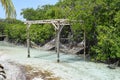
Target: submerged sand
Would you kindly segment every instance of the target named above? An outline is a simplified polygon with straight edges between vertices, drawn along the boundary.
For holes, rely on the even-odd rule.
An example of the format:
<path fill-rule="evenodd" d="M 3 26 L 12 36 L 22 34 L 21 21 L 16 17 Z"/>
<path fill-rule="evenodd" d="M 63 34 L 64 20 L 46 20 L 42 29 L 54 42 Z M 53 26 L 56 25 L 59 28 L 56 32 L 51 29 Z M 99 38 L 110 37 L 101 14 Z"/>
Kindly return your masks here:
<path fill-rule="evenodd" d="M 19 67 L 14 64 L 10 64 L 13 63 L 14 63 L 22 65 L 27 65 L 32 66 L 36 70 L 40 70 L 47 71 L 53 74 L 51 75 L 54 77 L 60 78 L 58 79 L 62 80 L 120 80 L 120 68 L 118 67 L 115 69 L 109 69 L 107 66 L 107 64 L 84 61 L 81 57 L 73 55 L 60 53 L 60 58 L 61 62 L 59 63 L 56 62 L 57 56 L 55 52 L 51 51 L 44 51 L 40 49 L 31 49 L 31 58 L 27 58 L 27 48 L 22 46 L 18 46 L 12 45 L 8 43 L 4 42 L 5 43 L 1 42 L 0 45 L 0 63 L 4 65 L 5 66 L 7 66 L 5 70 L 7 71 L 8 70 L 8 77 L 11 78 L 10 76 L 18 76 L 17 78 L 21 78 L 20 80 L 25 80 L 23 71 L 22 71 L 20 67 Z M 34 80 L 38 80 L 43 79 L 39 77 L 35 77 Z M 11 79 L 13 80 L 17 80 L 19 79 Z M 11 70 L 10 72 L 9 70 L 10 68 Z M 22 76 L 22 78 L 21 77 L 19 76 Z M 17 74 L 18 72 L 18 75 Z"/>

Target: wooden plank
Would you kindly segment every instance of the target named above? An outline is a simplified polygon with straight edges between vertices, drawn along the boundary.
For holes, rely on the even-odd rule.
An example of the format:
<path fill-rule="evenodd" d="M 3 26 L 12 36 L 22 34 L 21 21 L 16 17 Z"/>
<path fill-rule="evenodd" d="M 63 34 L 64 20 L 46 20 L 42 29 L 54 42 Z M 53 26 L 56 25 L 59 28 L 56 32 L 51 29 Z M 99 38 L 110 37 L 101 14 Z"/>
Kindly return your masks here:
<path fill-rule="evenodd" d="M 60 27 L 58 25 L 57 35 L 56 40 L 56 44 L 57 48 L 56 46 L 57 50 L 57 60 L 58 64 L 60 61 L 59 57 L 61 56 L 59 54 L 60 50 L 59 52 L 60 48 L 60 44 L 59 46 L 60 42 Z"/>
<path fill-rule="evenodd" d="M 52 22 L 53 27 L 54 25 L 55 30 L 58 30 L 58 28 L 56 24 Z"/>
<path fill-rule="evenodd" d="M 86 60 L 86 33 L 84 29 L 84 60 Z"/>
<path fill-rule="evenodd" d="M 56 40 L 56 45 L 57 51 L 56 49 L 57 53 L 57 62 L 61 61 L 59 60 L 60 54 L 59 56 L 60 44 L 60 35 L 61 31 L 65 24 L 66 25 L 70 25 L 69 22 L 69 20 L 67 19 L 53 19 L 51 20 L 38 20 L 30 21 L 26 21 L 23 23 L 27 24 L 27 41 L 28 53 L 28 57 L 30 57 L 30 41 L 29 32 L 29 28 L 31 24 L 47 24 L 45 23 L 50 24 L 52 24 L 55 28 L 56 33 L 56 37 L 55 42 Z"/>
<path fill-rule="evenodd" d="M 7 37 L 7 35 L 0 35 L 0 37 Z"/>
<path fill-rule="evenodd" d="M 27 24 L 27 43 L 28 53 L 27 57 L 30 58 L 30 38 L 29 29 L 31 25 L 29 24 Z"/>
<path fill-rule="evenodd" d="M 49 23 L 47 24 L 56 23 L 56 26 L 59 21 L 59 24 L 57 25 L 71 25 L 68 23 L 68 19 L 53 19 L 51 20 L 39 20 L 29 21 L 25 21 L 25 24 L 42 24 Z"/>

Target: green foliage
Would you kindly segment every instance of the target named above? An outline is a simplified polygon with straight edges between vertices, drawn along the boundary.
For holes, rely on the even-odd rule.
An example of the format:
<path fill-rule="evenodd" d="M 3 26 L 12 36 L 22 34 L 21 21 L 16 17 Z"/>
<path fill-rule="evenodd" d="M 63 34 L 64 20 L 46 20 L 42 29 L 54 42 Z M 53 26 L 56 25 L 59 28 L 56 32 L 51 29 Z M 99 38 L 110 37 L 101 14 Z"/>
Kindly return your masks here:
<path fill-rule="evenodd" d="M 1 29 L 0 34 L 3 34 L 8 35 L 9 40 L 10 42 L 19 43 L 26 43 L 26 32 L 27 34 L 26 29 L 26 25 L 21 22 L 17 20 L 2 20 L 4 21 L 0 23 L 0 31 Z M 52 39 L 54 35 L 54 29 L 51 25 L 47 24 L 43 25 L 32 25 L 30 28 L 30 37 L 31 41 L 35 41 L 34 42 L 41 45 L 42 44 L 43 44 L 48 41 Z"/>
<path fill-rule="evenodd" d="M 120 32 L 120 26 L 119 28 L 120 22 L 120 1 L 118 0 L 59 0 L 59 1 L 57 4 L 53 5 L 48 5 L 42 6 L 42 7 L 35 10 L 34 10 L 36 13 L 33 18 L 36 19 L 36 17 L 38 17 L 37 19 L 50 19 L 63 18 L 67 18 L 73 20 L 77 20 L 77 22 L 72 22 L 72 27 L 74 34 L 74 40 L 77 42 L 81 41 L 83 38 L 83 31 L 87 32 L 86 33 L 86 37 L 87 41 L 86 44 L 88 52 L 89 53 L 98 60 L 106 61 L 106 60 L 114 58 L 120 58 L 120 47 L 119 49 L 120 43 L 120 36 L 119 38 Z M 26 16 L 33 16 L 33 14 L 27 15 L 23 12 L 25 12 L 29 9 L 26 9 L 22 12 L 25 19 Z M 36 16 L 36 14 L 40 14 L 38 15 Z M 28 19 L 27 17 L 26 19 Z"/>
<path fill-rule="evenodd" d="M 56 6 L 49 5 L 45 5 L 41 7 L 39 7 L 36 9 L 31 8 L 23 9 L 21 13 L 21 16 L 22 14 L 24 18 L 28 20 L 36 20 L 49 19 L 53 19 L 62 18 L 63 17 L 63 13 L 61 9 L 62 8 L 60 8 Z"/>
<path fill-rule="evenodd" d="M 97 44 L 92 47 L 91 50 L 92 50 L 91 52 L 93 56 L 94 54 L 94 58 L 95 56 L 97 60 L 109 61 L 109 60 L 113 59 L 115 60 L 120 59 L 120 53 L 119 49 L 120 51 L 119 45 L 120 47 L 120 39 L 119 34 L 120 36 L 119 20 L 119 14 L 120 6 L 118 6 L 120 3 L 120 1 L 118 0 L 104 0 L 106 1 L 102 1 L 102 4 L 96 5 L 94 8 L 94 17 L 98 18 L 94 20 L 97 20 L 95 21 L 97 25 L 96 29 L 95 32 L 96 30 L 97 40 Z"/>
<path fill-rule="evenodd" d="M 4 30 L 6 26 L 6 24 L 2 22 L 0 22 L 0 35 L 3 35 L 4 34 Z"/>
<path fill-rule="evenodd" d="M 52 39 L 54 35 L 54 29 L 51 25 L 47 24 L 43 25 L 32 25 L 30 29 L 30 34 L 31 40 L 38 44 L 43 44 L 48 41 Z"/>
<path fill-rule="evenodd" d="M 21 15 L 24 14 L 24 16 L 23 17 L 28 20 L 32 20 L 37 18 L 34 16 L 38 16 L 36 14 L 36 11 L 32 8 L 29 9 L 28 7 L 27 9 L 23 9 Z"/>
<path fill-rule="evenodd" d="M 24 43 L 26 40 L 26 26 L 23 24 L 8 24 L 6 28 L 5 29 L 5 34 L 8 35 L 9 40 L 16 43 Z"/>
<path fill-rule="evenodd" d="M 120 24 L 120 11 L 116 12 L 116 14 L 114 18 L 115 24 L 116 22 L 115 26 L 117 26 L 118 30 L 120 30 L 120 26 L 119 28 Z M 119 33 L 120 35 L 120 32 Z"/>
<path fill-rule="evenodd" d="M 120 59 L 120 36 L 120 0 L 59 0 L 59 2 L 54 5 L 45 5 L 36 9 L 30 8 L 23 9 L 21 13 L 26 20 L 33 20 L 52 19 L 63 18 L 67 18 L 71 20 L 77 20 L 72 22 L 71 23 L 74 34 L 73 40 L 77 42 L 79 42 L 83 40 L 83 31 L 85 31 L 86 35 L 86 40 L 87 40 L 86 44 L 87 48 L 87 52 L 88 54 L 90 53 L 92 57 L 96 58 L 96 60 L 106 61 L 112 59 Z M 4 27 L 5 30 L 4 33 L 8 34 L 10 39 L 15 40 L 19 42 L 25 42 L 26 40 L 26 29 L 25 25 L 21 22 L 16 20 L 5 20 L 6 23 L 4 23 L 0 24 L 0 29 L 4 28 L 1 26 L 6 26 L 7 23 L 7 27 Z M 55 33 L 53 27 L 50 27 L 53 25 L 49 25 L 48 24 L 44 25 L 32 25 L 30 29 L 30 39 L 38 44 L 43 44 L 53 38 L 53 37 Z M 67 30 L 66 33 L 68 33 Z"/>
<path fill-rule="evenodd" d="M 103 60 L 104 61 L 117 58 L 120 58 L 120 50 L 119 52 L 120 48 L 119 45 L 120 47 L 120 38 L 116 33 L 116 28 L 112 27 L 102 26 L 98 26 L 97 28 L 97 32 L 99 32 L 97 37 L 98 41 L 97 45 L 93 47 L 92 48 L 93 52 L 95 52 L 97 56 L 96 55 L 96 60 Z"/>

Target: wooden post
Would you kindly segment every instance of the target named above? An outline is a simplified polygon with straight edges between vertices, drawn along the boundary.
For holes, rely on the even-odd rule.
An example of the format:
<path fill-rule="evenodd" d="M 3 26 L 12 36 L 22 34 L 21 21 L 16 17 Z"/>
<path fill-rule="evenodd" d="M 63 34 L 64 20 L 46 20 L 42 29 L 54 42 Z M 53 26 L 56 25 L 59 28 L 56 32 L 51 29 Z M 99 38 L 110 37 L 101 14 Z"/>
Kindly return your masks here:
<path fill-rule="evenodd" d="M 59 52 L 60 48 L 60 23 L 58 22 L 59 23 L 57 32 L 56 36 L 57 34 L 56 38 L 56 42 L 57 50 L 57 61 L 59 64 L 60 60 L 59 58 L 60 58 Z"/>
<path fill-rule="evenodd" d="M 55 51 L 57 54 L 57 36 L 58 32 L 57 34 L 58 30 L 56 28 L 55 33 L 56 33 L 55 36 Z"/>
<path fill-rule="evenodd" d="M 86 60 L 86 33 L 84 28 L 84 60 Z"/>
<path fill-rule="evenodd" d="M 32 24 L 27 24 L 27 43 L 28 53 L 27 57 L 30 58 L 30 38 L 29 29 L 31 25 Z"/>

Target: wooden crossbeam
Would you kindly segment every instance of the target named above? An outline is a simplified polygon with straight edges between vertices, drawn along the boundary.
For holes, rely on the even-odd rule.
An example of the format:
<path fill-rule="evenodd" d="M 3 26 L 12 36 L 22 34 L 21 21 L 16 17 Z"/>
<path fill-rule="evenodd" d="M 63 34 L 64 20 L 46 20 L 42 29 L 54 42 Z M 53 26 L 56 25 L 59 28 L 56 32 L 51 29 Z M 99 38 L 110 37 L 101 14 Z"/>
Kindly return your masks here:
<path fill-rule="evenodd" d="M 0 35 L 0 37 L 7 37 L 7 35 Z"/>
<path fill-rule="evenodd" d="M 66 19 L 52 19 L 50 20 L 37 20 L 31 21 L 33 20 L 29 21 L 26 21 L 23 23 L 28 24 L 43 24 L 47 23 L 50 24 L 55 23 L 57 25 L 70 25 L 68 21 L 70 20 Z M 58 24 L 59 21 L 60 24 Z"/>

